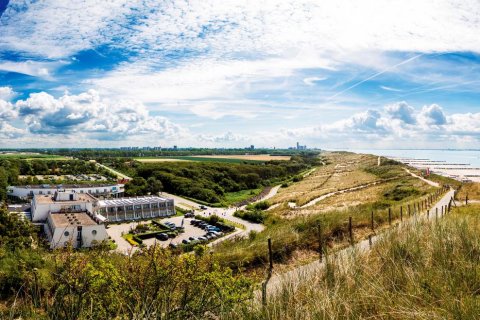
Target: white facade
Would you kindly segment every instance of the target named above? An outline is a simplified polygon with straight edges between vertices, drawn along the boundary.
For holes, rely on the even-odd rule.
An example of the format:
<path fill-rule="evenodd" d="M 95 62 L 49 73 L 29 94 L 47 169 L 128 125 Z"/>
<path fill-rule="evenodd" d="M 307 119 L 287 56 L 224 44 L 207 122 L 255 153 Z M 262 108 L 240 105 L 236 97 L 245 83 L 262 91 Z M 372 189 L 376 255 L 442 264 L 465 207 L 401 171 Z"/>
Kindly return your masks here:
<path fill-rule="evenodd" d="M 35 222 L 46 221 L 49 213 L 51 212 L 55 213 L 62 212 L 81 212 L 83 211 L 94 212 L 96 204 L 98 200 L 89 194 L 81 194 L 73 192 L 56 192 L 55 196 L 49 195 L 35 195 L 31 203 L 31 207 L 32 221 Z"/>
<path fill-rule="evenodd" d="M 175 215 L 175 207 L 173 199 L 168 199 L 155 196 L 149 196 L 147 197 L 125 198 L 106 200 L 99 200 L 98 205 L 99 208 L 97 212 L 109 221 L 121 221 L 142 219 L 149 218 L 163 217 Z"/>
<path fill-rule="evenodd" d="M 45 227 L 45 232 L 50 243 L 51 249 L 64 247 L 70 245 L 75 248 L 87 248 L 100 243 L 109 238 L 108 237 L 104 224 L 98 223 L 93 219 L 89 213 L 85 212 L 80 213 L 49 213 Z"/>
<path fill-rule="evenodd" d="M 122 196 L 125 190 L 124 188 L 124 184 L 117 184 L 113 185 L 60 185 L 56 186 L 52 185 L 24 186 L 9 186 L 7 189 L 7 196 L 24 200 L 31 199 L 36 195 L 53 195 L 57 192 L 67 192 L 72 191 L 78 193 L 89 193 L 96 196 L 109 197 L 116 198 Z"/>

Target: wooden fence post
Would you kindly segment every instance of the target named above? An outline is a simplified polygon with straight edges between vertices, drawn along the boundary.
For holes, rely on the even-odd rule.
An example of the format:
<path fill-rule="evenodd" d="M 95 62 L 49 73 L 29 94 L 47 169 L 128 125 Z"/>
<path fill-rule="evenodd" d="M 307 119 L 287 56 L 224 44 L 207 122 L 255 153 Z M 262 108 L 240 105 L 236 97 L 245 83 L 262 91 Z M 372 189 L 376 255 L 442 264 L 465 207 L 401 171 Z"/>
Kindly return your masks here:
<path fill-rule="evenodd" d="M 273 269 L 273 256 L 272 249 L 271 238 L 268 238 L 268 242 L 269 260 L 269 268 L 267 276 L 267 278 L 262 284 L 262 303 L 264 307 L 266 306 L 267 302 L 267 285 L 272 275 Z"/>
<path fill-rule="evenodd" d="M 372 232 L 375 232 L 374 227 L 374 213 L 375 212 L 371 211 L 371 226 Z"/>
<path fill-rule="evenodd" d="M 388 208 L 388 220 L 390 226 L 392 221 L 391 216 L 391 208 Z"/>
<path fill-rule="evenodd" d="M 352 218 L 350 215 L 349 220 L 349 232 L 350 242 L 352 246 L 354 242 L 353 241 L 353 237 L 352 222 Z"/>
<path fill-rule="evenodd" d="M 427 220 L 429 220 L 429 211 L 431 210 L 427 209 Z"/>
<path fill-rule="evenodd" d="M 408 204 L 408 214 L 409 218 L 411 215 L 411 211 L 410 204 Z"/>
<path fill-rule="evenodd" d="M 468 194 L 466 194 L 465 203 L 465 205 L 468 205 Z"/>
<path fill-rule="evenodd" d="M 400 210 L 400 217 L 402 223 L 403 220 L 403 208 L 401 205 Z"/>
<path fill-rule="evenodd" d="M 318 235 L 317 233 L 318 238 L 319 254 L 319 258 L 321 263 L 323 260 L 323 242 L 322 235 L 321 224 L 319 221 L 318 226 L 318 231 L 317 229 Z"/>

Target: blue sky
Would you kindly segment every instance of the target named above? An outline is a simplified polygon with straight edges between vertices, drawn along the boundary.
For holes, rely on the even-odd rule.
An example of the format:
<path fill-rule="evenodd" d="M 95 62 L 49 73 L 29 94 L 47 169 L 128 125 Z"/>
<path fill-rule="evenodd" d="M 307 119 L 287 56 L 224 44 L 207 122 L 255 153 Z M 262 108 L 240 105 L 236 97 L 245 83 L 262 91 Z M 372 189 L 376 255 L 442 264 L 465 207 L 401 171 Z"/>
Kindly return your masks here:
<path fill-rule="evenodd" d="M 298 142 L 319 148 L 480 148 L 480 123 L 480 26 L 478 1 L 416 1 L 404 0 L 272 1 L 151 1 L 147 0 L 75 1 L 34 0 L 0 2 L 0 147 L 94 147 L 135 145 L 241 147 L 253 144 L 259 147 L 288 147 Z"/>

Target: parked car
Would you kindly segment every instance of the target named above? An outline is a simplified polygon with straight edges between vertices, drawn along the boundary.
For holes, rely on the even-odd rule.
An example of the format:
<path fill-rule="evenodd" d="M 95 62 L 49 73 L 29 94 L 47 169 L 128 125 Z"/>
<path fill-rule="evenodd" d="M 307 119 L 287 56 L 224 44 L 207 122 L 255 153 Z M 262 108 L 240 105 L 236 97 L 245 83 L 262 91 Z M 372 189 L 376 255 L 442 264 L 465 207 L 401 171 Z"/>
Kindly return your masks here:
<path fill-rule="evenodd" d="M 192 236 L 188 238 L 190 239 L 188 240 L 192 241 L 196 241 L 197 239 L 197 238 Z"/>
<path fill-rule="evenodd" d="M 194 216 L 195 216 L 193 212 L 188 212 L 184 214 L 184 217 L 187 218 L 194 218 Z"/>
<path fill-rule="evenodd" d="M 175 249 L 179 246 L 175 245 L 177 244 L 171 243 L 169 245 L 170 248 Z"/>
<path fill-rule="evenodd" d="M 184 244 L 190 244 L 190 241 L 187 239 L 183 239 L 182 242 Z"/>
<path fill-rule="evenodd" d="M 202 241 L 207 241 L 207 238 L 202 236 L 197 238 L 199 239 L 197 240 Z"/>
<path fill-rule="evenodd" d="M 205 210 L 207 209 L 207 207 L 203 205 L 200 205 L 200 209 Z"/>
<path fill-rule="evenodd" d="M 157 235 L 156 238 L 162 241 L 165 241 L 169 239 L 169 236 L 165 233 L 161 233 Z"/>

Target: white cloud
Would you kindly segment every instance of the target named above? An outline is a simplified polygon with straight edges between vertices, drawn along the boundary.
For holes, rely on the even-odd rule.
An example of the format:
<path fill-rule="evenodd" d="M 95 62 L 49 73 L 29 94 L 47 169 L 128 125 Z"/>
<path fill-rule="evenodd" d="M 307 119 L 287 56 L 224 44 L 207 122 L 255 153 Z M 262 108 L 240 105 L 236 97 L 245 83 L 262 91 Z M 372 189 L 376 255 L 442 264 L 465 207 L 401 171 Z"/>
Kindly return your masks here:
<path fill-rule="evenodd" d="M 0 120 L 0 139 L 11 139 L 18 138 L 25 134 L 25 130 L 18 128 L 14 127 L 8 123 Z"/>
<path fill-rule="evenodd" d="M 10 120 L 14 119 L 18 116 L 18 112 L 15 110 L 13 105 L 9 102 L 2 100 L 0 100 L 0 121 L 3 120 Z"/>
<path fill-rule="evenodd" d="M 53 62 L 41 62 L 28 60 L 26 61 L 18 62 L 8 61 L 0 62 L 0 71 L 12 72 L 19 73 L 31 76 L 36 77 L 42 78 L 46 80 L 53 80 L 52 73 L 59 67 L 67 63 L 63 61 Z"/>
<path fill-rule="evenodd" d="M 15 96 L 15 93 L 12 88 L 7 86 L 8 87 L 0 87 L 0 100 L 4 100 L 9 101 Z"/>
<path fill-rule="evenodd" d="M 386 112 L 390 114 L 390 116 L 394 119 L 398 119 L 408 124 L 415 124 L 416 122 L 415 116 L 414 113 L 415 112 L 414 108 L 410 106 L 404 101 L 400 102 L 398 102 L 393 104 L 387 105 L 385 108 Z"/>
<path fill-rule="evenodd" d="M 64 135 L 81 134 L 104 140 L 109 139 L 116 140 L 125 138 L 131 135 L 149 135 L 160 139 L 177 137 L 186 134 L 186 130 L 164 118 L 159 116 L 150 116 L 145 106 L 139 101 L 102 99 L 94 89 L 77 95 L 65 95 L 57 99 L 46 92 L 33 93 L 25 100 L 16 101 L 15 107 L 23 118 L 30 132 L 37 134 L 59 134 Z"/>
<path fill-rule="evenodd" d="M 397 89 L 392 87 L 386 86 L 382 86 L 384 85 L 380 86 L 380 88 L 387 91 L 397 92 L 401 92 L 404 90 Z"/>
<path fill-rule="evenodd" d="M 304 83 L 310 86 L 312 86 L 317 82 L 322 81 L 328 79 L 325 77 L 306 77 L 308 78 L 304 78 L 303 81 Z"/>
<path fill-rule="evenodd" d="M 197 140 L 208 142 L 223 143 L 221 144 L 235 142 L 246 141 L 249 139 L 247 136 L 239 134 L 235 134 L 229 131 L 225 133 L 218 135 L 211 135 L 201 134 L 197 136 Z"/>
<path fill-rule="evenodd" d="M 405 102 L 401 102 L 386 106 L 383 110 L 369 110 L 355 114 L 350 117 L 328 124 L 292 129 L 283 129 L 277 139 L 296 139 L 301 138 L 324 143 L 342 143 L 342 146 L 357 147 L 361 145 L 375 144 L 380 141 L 389 142 L 382 146 L 398 147 L 399 140 L 412 146 L 421 141 L 426 141 L 430 143 L 451 141 L 454 143 L 458 140 L 464 142 L 468 140 L 478 142 L 480 135 L 480 113 L 458 113 L 446 116 L 439 105 L 433 104 L 417 110 Z"/>
<path fill-rule="evenodd" d="M 439 105 L 435 104 L 431 104 L 433 105 L 423 107 L 419 116 L 420 120 L 427 125 L 437 125 L 435 126 L 443 125 L 447 123 L 447 120 L 445 115 L 442 109 Z"/>

